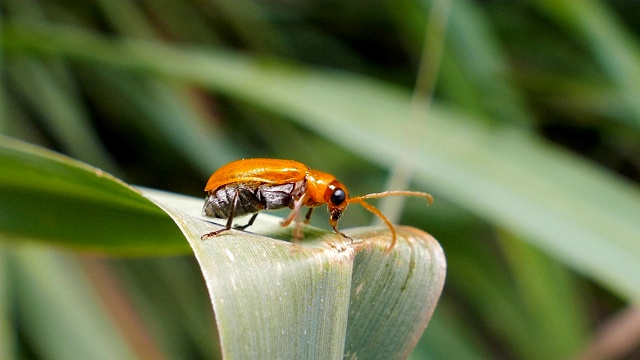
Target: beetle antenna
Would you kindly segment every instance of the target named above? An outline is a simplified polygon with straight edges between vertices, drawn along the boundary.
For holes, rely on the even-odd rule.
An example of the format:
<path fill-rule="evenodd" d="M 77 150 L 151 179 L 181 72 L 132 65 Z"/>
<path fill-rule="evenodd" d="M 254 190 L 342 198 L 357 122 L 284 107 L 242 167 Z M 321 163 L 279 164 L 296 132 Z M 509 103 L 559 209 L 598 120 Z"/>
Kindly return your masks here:
<path fill-rule="evenodd" d="M 379 193 L 373 193 L 349 199 L 349 202 L 368 199 L 388 197 L 391 196 L 400 196 L 419 197 L 427 199 L 430 206 L 433 202 L 433 198 L 430 194 L 422 192 L 412 191 L 395 190 L 393 191 L 387 191 Z"/>
<path fill-rule="evenodd" d="M 387 225 L 390 230 L 392 235 L 392 239 L 391 243 L 385 251 L 385 256 L 394 248 L 396 241 L 396 232 L 394 227 L 387 217 L 383 214 L 374 206 L 364 201 L 366 199 L 381 198 L 391 196 L 404 196 L 419 197 L 427 199 L 429 205 L 433 204 L 433 198 L 430 194 L 422 192 L 397 190 L 395 191 L 387 191 L 379 193 L 373 193 L 348 199 L 348 203 L 356 202 L 370 212 L 377 216 Z"/>
<path fill-rule="evenodd" d="M 349 202 L 356 202 L 358 203 L 367 210 L 379 217 L 386 224 L 390 230 L 392 235 L 392 239 L 391 243 L 385 251 L 385 255 L 388 254 L 395 245 L 396 241 L 396 232 L 394 227 L 388 219 L 376 208 L 372 205 L 367 203 L 361 199 L 364 197 L 357 197 L 349 200 Z"/>

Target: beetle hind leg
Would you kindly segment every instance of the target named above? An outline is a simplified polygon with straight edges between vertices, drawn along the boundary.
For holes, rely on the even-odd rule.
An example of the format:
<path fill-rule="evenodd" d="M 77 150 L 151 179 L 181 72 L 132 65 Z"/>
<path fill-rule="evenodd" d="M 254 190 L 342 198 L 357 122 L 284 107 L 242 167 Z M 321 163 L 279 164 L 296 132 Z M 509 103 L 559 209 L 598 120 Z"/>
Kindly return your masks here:
<path fill-rule="evenodd" d="M 218 235 L 231 229 L 233 221 L 235 208 L 239 199 L 239 194 L 240 190 L 239 189 L 235 191 L 233 199 L 232 204 L 226 224 L 225 228 L 220 229 L 203 235 L 201 236 L 201 240 L 206 240 L 213 237 L 218 236 Z M 254 218 L 252 217 L 249 224 L 244 227 L 249 226 L 253 222 Z"/>
<path fill-rule="evenodd" d="M 232 211 L 228 219 L 225 227 L 221 229 L 211 232 L 208 233 L 201 236 L 201 240 L 206 240 L 210 238 L 218 236 L 218 235 L 231 229 L 233 218 L 233 211 Z M 247 224 L 243 228 L 248 226 L 251 224 Z"/>
<path fill-rule="evenodd" d="M 205 234 L 201 236 L 201 240 L 206 240 L 215 237 L 220 234 L 229 230 L 231 229 L 226 227 L 222 229 L 221 229 L 211 232 Z"/>

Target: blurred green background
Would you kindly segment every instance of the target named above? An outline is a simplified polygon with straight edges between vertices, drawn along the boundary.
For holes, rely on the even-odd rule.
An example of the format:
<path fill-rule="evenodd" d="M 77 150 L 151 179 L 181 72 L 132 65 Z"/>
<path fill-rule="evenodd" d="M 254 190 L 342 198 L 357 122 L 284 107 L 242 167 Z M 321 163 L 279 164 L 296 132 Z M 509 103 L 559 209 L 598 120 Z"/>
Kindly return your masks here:
<path fill-rule="evenodd" d="M 0 133 L 44 146 L 105 170 L 130 183 L 201 197 L 208 176 L 225 162 L 244 157 L 292 158 L 337 176 L 356 195 L 400 187 L 432 192 L 437 202 L 428 209 L 419 201 L 409 200 L 399 219 L 400 204 L 378 203 L 397 222 L 426 230 L 440 240 L 450 264 L 443 297 L 412 358 L 419 359 L 599 359 L 640 358 L 640 313 L 634 305 L 640 298 L 640 133 L 640 3 L 629 1 L 471 1 L 357 1 L 93 0 L 2 0 L 2 73 Z M 0 254 L 0 358 L 79 358 L 88 353 L 107 358 L 218 358 L 214 320 L 202 278 L 192 256 L 119 258 L 103 254 L 82 254 L 3 241 Z M 341 220 L 341 229 L 371 223 L 372 215 L 354 206 Z M 358 114 L 379 114 L 400 103 L 407 105 L 395 118 L 367 119 Z M 313 223 L 327 229 L 324 212 L 315 213 Z M 406 140 L 399 148 L 393 139 L 404 134 Z M 332 106 L 345 103 L 353 108 Z"/>

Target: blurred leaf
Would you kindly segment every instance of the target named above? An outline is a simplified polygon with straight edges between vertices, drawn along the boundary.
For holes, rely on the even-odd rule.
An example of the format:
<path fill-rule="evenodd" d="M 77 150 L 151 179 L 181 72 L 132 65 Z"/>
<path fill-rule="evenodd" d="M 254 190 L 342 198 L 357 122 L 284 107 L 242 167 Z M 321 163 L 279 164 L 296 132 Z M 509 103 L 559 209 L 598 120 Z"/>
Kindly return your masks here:
<path fill-rule="evenodd" d="M 520 300 L 527 318 L 529 337 L 534 336 L 547 345 L 542 347 L 524 339 L 518 344 L 523 357 L 534 355 L 534 358 L 568 358 L 578 352 L 587 341 L 588 336 L 586 316 L 587 316 L 585 300 L 580 298 L 576 279 L 563 267 L 546 256 L 519 239 L 503 234 L 502 239 L 502 249 L 509 263 Z"/>
<path fill-rule="evenodd" d="M 204 175 L 210 174 L 210 170 L 240 157 L 216 120 L 209 112 L 203 111 L 204 105 L 199 93 L 186 87 L 173 84 L 168 84 L 149 78 L 141 78 L 122 72 L 91 69 L 83 75 L 89 84 L 101 84 L 97 90 L 95 86 L 87 86 L 88 91 L 94 95 L 93 101 L 103 106 L 105 110 L 122 109 L 123 114 L 116 116 L 127 119 L 130 123 L 137 123 L 141 130 L 154 134 L 160 132 L 167 143 L 172 145 L 192 164 Z M 162 40 L 162 36 L 154 28 L 152 20 L 148 18 L 138 2 L 129 0 L 101 0 L 99 5 L 115 29 L 124 36 Z M 171 1 L 167 4 L 157 1 L 148 4 L 160 12 L 168 4 L 173 14 L 180 13 L 188 17 L 188 7 L 181 2 Z M 196 24 L 190 23 L 189 28 L 197 28 Z M 129 116 L 136 111 L 140 111 L 135 116 Z M 191 11 L 190 15 L 197 14 Z"/>
<path fill-rule="evenodd" d="M 106 173 L 50 151 L 8 138 L 0 136 L 0 215 L 0 233 L 5 234 L 9 240 L 21 238 L 44 241 L 78 249 L 127 254 L 171 254 L 188 252 L 188 246 L 181 239 L 180 233 L 168 217 L 151 202 L 141 197 L 139 192 Z M 138 219 L 133 223 L 132 218 Z"/>
<path fill-rule="evenodd" d="M 443 297 L 431 320 L 428 328 L 418 344 L 415 351 L 411 355 L 410 360 L 417 360 L 425 359 L 440 360 L 455 359 L 478 360 L 493 359 L 488 350 L 488 344 L 480 339 L 477 331 L 468 320 L 461 318 L 463 317 L 458 310 L 454 310 L 451 306 L 451 301 L 446 301 L 449 300 Z"/>
<path fill-rule="evenodd" d="M 31 59 L 22 59 L 7 64 L 8 77 L 12 82 L 22 98 L 45 119 L 44 123 L 54 135 L 55 139 L 62 144 L 66 152 L 86 162 L 93 164 L 113 173 L 117 171 L 117 167 L 102 145 L 90 123 L 88 114 L 78 94 L 78 89 L 63 88 L 60 80 L 56 78 L 54 69 Z M 67 77 L 66 70 L 60 66 L 62 73 Z"/>
<path fill-rule="evenodd" d="M 63 255 L 41 247 L 29 246 L 17 246 L 10 251 L 15 277 L 15 284 L 20 329 L 24 331 L 35 352 L 42 358 L 53 359 L 131 359 L 135 356 L 133 351 L 113 321 L 94 292 L 92 286 L 76 259 L 68 255 Z"/>
<path fill-rule="evenodd" d="M 132 258 L 109 259 L 108 263 L 113 267 L 114 278 L 120 279 L 121 287 L 135 308 L 137 315 L 161 350 L 164 358 L 173 359 L 190 359 L 194 358 L 211 359 L 221 359 L 219 341 L 211 341 L 219 338 L 211 305 L 201 272 L 193 256 L 170 257 Z"/>
<path fill-rule="evenodd" d="M 493 122 L 513 123 L 522 126 L 531 126 L 534 122 L 534 117 L 525 102 L 523 94 L 513 83 L 513 79 L 509 77 L 509 66 L 506 54 L 501 46 L 490 21 L 477 2 L 465 0 L 452 1 L 451 23 L 448 41 L 449 50 L 447 55 L 449 62 L 443 69 L 443 79 L 439 86 L 458 103 L 469 102 L 464 97 L 469 96 L 469 92 L 474 93 L 472 97 L 478 99 L 480 106 L 476 107 L 474 113 L 484 115 L 486 121 Z"/>
<path fill-rule="evenodd" d="M 8 257 L 4 245 L 0 243 L 0 359 L 8 359 L 15 358 L 15 354 L 17 349 L 16 344 L 16 332 L 13 328 L 14 315 L 11 311 L 10 300 L 14 294 L 9 282 L 9 268 Z"/>
<path fill-rule="evenodd" d="M 574 31 L 587 42 L 595 56 L 616 85 L 618 95 L 624 100 L 631 116 L 620 117 L 636 127 L 640 129 L 640 103 L 637 99 L 640 92 L 640 45 L 634 36 L 608 7 L 607 2 L 596 0 L 585 0 L 577 2 L 570 0 L 538 0 L 534 2 L 553 16 L 562 24 Z"/>
<path fill-rule="evenodd" d="M 95 88 L 90 86 L 88 91 L 97 105 L 107 113 L 115 111 L 115 117 L 153 138 L 161 137 L 164 143 L 174 148 L 204 176 L 209 175 L 211 170 L 241 156 L 229 145 L 230 141 L 223 131 L 214 127 L 215 122 L 199 113 L 194 106 L 196 95 L 183 86 L 167 84 L 149 79 L 143 79 L 118 71 L 107 71 L 113 69 L 85 69 L 84 73 L 87 83 L 100 83 L 101 87 Z"/>
<path fill-rule="evenodd" d="M 119 169 L 104 146 L 91 122 L 91 118 L 83 97 L 73 79 L 73 73 L 64 61 L 40 61 L 36 59 L 18 57 L 4 63 L 7 81 L 7 88 L 11 89 L 16 93 L 16 97 L 26 104 L 29 109 L 43 119 L 42 123 L 51 134 L 54 141 L 60 145 L 66 153 L 82 161 L 90 163 L 113 174 L 120 175 Z M 40 23 L 47 23 L 47 18 L 39 3 L 32 0 L 9 0 L 4 2 L 8 12 L 12 12 L 12 18 Z"/>

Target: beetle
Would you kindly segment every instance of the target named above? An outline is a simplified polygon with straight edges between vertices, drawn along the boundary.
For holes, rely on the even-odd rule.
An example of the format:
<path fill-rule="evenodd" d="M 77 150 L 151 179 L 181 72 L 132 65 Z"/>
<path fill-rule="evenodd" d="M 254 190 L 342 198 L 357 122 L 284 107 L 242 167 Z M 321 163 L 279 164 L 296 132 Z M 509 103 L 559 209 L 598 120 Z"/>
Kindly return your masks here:
<path fill-rule="evenodd" d="M 363 200 L 393 196 L 409 196 L 426 198 L 430 205 L 433 200 L 431 195 L 423 192 L 409 191 L 388 191 L 349 198 L 348 189 L 331 174 L 313 169 L 299 162 L 291 160 L 260 158 L 252 158 L 234 161 L 225 165 L 214 172 L 207 182 L 205 189 L 207 193 L 202 211 L 204 216 L 228 220 L 224 228 L 202 235 L 202 240 L 219 235 L 231 229 L 234 217 L 249 214 L 253 214 L 247 224 L 241 226 L 235 225 L 235 229 L 243 230 L 252 225 L 260 211 L 287 208 L 292 209 L 291 213 L 280 223 L 284 227 L 295 221 L 293 238 L 300 241 L 303 235 L 299 217 L 303 206 L 309 207 L 303 223 L 308 224 L 314 208 L 326 204 L 330 215 L 329 223 L 335 232 L 348 239 L 351 239 L 337 228 L 338 222 L 348 204 L 357 203 L 383 220 L 392 233 L 392 240 L 387 252 L 396 245 L 396 233 L 392 224 L 378 209 Z"/>

